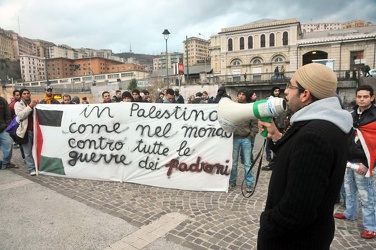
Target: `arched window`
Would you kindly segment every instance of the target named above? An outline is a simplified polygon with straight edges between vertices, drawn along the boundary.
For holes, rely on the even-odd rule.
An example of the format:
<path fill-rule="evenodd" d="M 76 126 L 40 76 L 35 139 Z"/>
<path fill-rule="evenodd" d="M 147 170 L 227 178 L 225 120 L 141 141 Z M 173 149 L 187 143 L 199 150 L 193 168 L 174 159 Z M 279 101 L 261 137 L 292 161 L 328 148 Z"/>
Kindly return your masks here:
<path fill-rule="evenodd" d="M 254 59 L 253 62 L 253 64 L 261 64 L 262 63 L 260 59 Z"/>
<path fill-rule="evenodd" d="M 233 66 L 238 66 L 242 63 L 238 60 L 234 60 L 232 63 Z"/>
<path fill-rule="evenodd" d="M 248 38 L 248 49 L 253 49 L 253 38 L 254 37 L 250 36 Z"/>
<path fill-rule="evenodd" d="M 275 36 L 273 32 L 271 35 L 270 33 L 269 40 L 269 45 L 270 47 L 274 47 L 275 45 Z"/>
<path fill-rule="evenodd" d="M 260 43 L 260 47 L 265 47 L 265 35 L 263 34 L 262 33 Z"/>
<path fill-rule="evenodd" d="M 241 37 L 240 40 L 240 45 L 239 43 L 240 47 L 240 50 L 244 50 L 244 37 Z"/>
<path fill-rule="evenodd" d="M 276 57 L 274 61 L 277 62 L 283 62 L 283 58 L 281 57 Z"/>
<path fill-rule="evenodd" d="M 288 45 L 288 32 L 284 32 L 283 35 L 283 45 Z"/>
<path fill-rule="evenodd" d="M 233 41 L 234 40 L 230 39 L 228 41 L 228 51 L 232 51 L 233 49 Z"/>

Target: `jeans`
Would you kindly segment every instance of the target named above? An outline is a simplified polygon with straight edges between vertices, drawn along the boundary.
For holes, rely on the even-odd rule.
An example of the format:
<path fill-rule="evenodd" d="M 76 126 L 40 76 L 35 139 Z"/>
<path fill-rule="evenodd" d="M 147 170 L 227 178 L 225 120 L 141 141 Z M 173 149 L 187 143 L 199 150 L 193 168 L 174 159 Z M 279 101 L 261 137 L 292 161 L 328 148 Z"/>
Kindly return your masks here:
<path fill-rule="evenodd" d="M 3 154 L 3 158 L 1 162 L 1 168 L 4 169 L 5 169 L 8 163 L 10 163 L 11 158 L 12 156 L 13 144 L 13 140 L 10 136 L 8 132 L 2 131 L 4 132 L 0 132 L 0 146 Z"/>
<path fill-rule="evenodd" d="M 237 175 L 238 169 L 238 164 L 240 149 L 241 151 L 243 156 L 244 162 L 244 175 L 245 181 L 247 186 L 252 186 L 254 177 L 251 171 L 247 174 L 252 164 L 251 159 L 252 149 L 253 151 L 252 141 L 251 141 L 246 138 L 234 138 L 233 141 L 233 161 L 232 168 L 230 176 L 230 181 L 229 179 L 230 184 L 234 183 L 236 184 Z"/>
<path fill-rule="evenodd" d="M 34 171 L 35 171 L 35 164 L 34 159 L 32 154 L 33 140 L 33 131 L 27 131 L 28 135 L 28 142 L 25 144 L 23 144 L 21 145 L 24 151 L 25 157 L 25 161 L 27 168 L 29 172 Z"/>
<path fill-rule="evenodd" d="M 347 168 L 345 175 L 345 182 L 344 184 L 346 192 L 346 210 L 344 213 L 345 217 L 350 220 L 356 220 L 358 217 L 358 193 L 359 191 L 360 202 L 362 210 L 363 220 L 364 229 L 376 232 L 376 212 L 375 208 L 376 204 L 376 197 L 375 176 L 367 177 L 363 175 L 356 173 L 353 169 Z"/>

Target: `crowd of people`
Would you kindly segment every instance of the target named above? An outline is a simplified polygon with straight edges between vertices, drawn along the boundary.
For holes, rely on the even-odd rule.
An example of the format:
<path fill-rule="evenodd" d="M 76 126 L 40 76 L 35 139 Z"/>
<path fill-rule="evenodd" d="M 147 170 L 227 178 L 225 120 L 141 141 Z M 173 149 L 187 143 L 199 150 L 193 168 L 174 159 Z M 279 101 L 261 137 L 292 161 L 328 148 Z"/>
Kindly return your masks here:
<path fill-rule="evenodd" d="M 376 192 L 374 170 L 376 162 L 376 107 L 373 87 L 364 84 L 357 88 L 355 97 L 356 105 L 352 113 L 343 109 L 340 99 L 336 96 L 337 78 L 332 70 L 321 64 L 312 63 L 300 67 L 294 74 L 284 91 L 284 96 L 288 109 L 287 113 L 273 119 L 269 122 L 251 119 L 239 125 L 234 132 L 232 157 L 233 163 L 229 181 L 230 188 L 236 187 L 239 157 L 244 166 L 244 177 L 249 193 L 255 182 L 250 168 L 254 159 L 252 153 L 256 134 L 267 129 L 268 137 L 266 157 L 270 164 L 263 170 L 273 170 L 271 174 L 265 208 L 261 215 L 257 243 L 259 249 L 329 249 L 334 236 L 334 218 L 341 219 L 354 220 L 358 218 L 358 197 L 360 197 L 364 229 L 360 236 L 366 239 L 374 239 L 376 232 Z M 60 103 L 53 98 L 52 87 L 46 87 L 43 100 L 32 99 L 29 89 L 16 90 L 12 93 L 14 99 L 9 105 L 4 98 L 0 96 L 0 144 L 3 154 L 1 169 L 14 168 L 19 167 L 11 163 L 13 141 L 5 130 L 15 114 L 21 124 L 17 130 L 17 136 L 28 138 L 27 143 L 21 145 L 22 153 L 28 170 L 31 176 L 36 175 L 35 164 L 32 154 L 33 138 L 33 110 L 38 103 L 51 104 Z M 196 93 L 186 101 L 177 89 L 168 88 L 159 94 L 156 103 L 217 103 L 223 98 L 231 98 L 226 92 L 225 87 L 219 87 L 216 97 L 210 97 L 206 91 Z M 118 91 L 112 98 L 108 90 L 102 93 L 103 103 L 122 102 L 151 102 L 150 93 L 146 90 Z M 246 89 L 239 89 L 235 102 L 242 105 L 256 101 L 257 94 Z M 345 188 L 345 212 L 334 214 L 334 207 L 342 184 Z M 79 104 L 81 99 L 64 94 L 62 104 Z M 281 89 L 277 86 L 272 88 L 271 97 L 282 97 Z M 87 99 L 82 98 L 81 103 L 87 103 Z"/>

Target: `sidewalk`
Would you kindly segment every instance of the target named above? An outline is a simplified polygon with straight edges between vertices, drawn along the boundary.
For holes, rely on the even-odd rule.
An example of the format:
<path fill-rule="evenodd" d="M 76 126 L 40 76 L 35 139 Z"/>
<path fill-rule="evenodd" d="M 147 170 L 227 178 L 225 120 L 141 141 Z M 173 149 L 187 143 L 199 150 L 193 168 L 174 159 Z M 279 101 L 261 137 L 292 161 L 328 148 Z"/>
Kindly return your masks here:
<path fill-rule="evenodd" d="M 0 240 L 0 249 L 166 249 L 256 249 L 259 218 L 264 206 L 271 172 L 262 172 L 254 196 L 247 199 L 242 196 L 240 186 L 242 178 L 238 178 L 238 185 L 227 193 L 215 192 L 197 192 L 159 188 L 129 183 L 107 182 L 44 176 L 29 177 L 19 153 L 15 148 L 12 162 L 18 164 L 21 168 L 0 171 L 0 223 L 1 227 Z M 336 220 L 336 230 L 331 249 L 376 249 L 376 239 L 366 240 L 360 237 L 360 233 L 363 229 L 361 220 L 355 221 Z M 343 212 L 343 205 L 337 205 L 334 212 Z M 244 176 L 240 172 L 238 176 Z"/>

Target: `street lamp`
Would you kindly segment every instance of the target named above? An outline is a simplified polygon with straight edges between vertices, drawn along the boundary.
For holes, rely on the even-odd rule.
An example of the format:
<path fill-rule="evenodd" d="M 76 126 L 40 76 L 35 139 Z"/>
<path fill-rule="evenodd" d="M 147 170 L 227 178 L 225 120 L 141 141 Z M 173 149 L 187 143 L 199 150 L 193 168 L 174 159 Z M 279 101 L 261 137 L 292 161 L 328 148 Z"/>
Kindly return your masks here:
<path fill-rule="evenodd" d="M 206 73 L 207 75 L 206 62 L 207 58 L 206 51 L 205 52 L 205 83 L 206 81 Z M 206 42 L 206 38 L 203 34 L 199 33 L 199 35 L 203 37 Z"/>
<path fill-rule="evenodd" d="M 168 56 L 167 41 L 169 37 L 170 31 L 169 33 L 168 29 L 165 29 L 162 34 L 164 35 L 164 38 L 166 42 L 166 72 L 167 84 L 167 88 L 169 88 L 168 70 Z"/>

